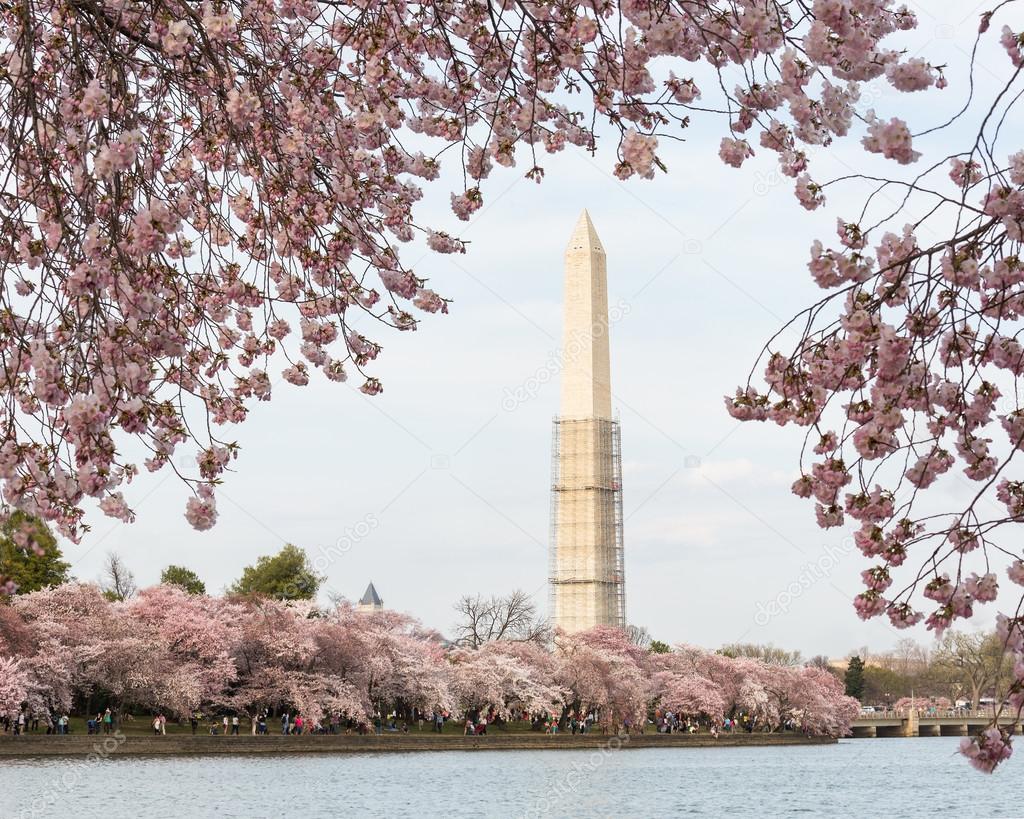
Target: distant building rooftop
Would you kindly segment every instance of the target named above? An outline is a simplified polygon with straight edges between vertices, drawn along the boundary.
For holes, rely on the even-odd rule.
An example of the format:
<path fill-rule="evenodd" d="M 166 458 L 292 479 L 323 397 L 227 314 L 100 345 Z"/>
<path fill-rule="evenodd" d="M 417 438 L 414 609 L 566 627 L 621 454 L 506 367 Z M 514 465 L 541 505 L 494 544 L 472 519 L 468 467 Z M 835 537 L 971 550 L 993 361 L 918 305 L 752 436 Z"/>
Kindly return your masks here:
<path fill-rule="evenodd" d="M 383 609 L 384 605 L 382 600 L 378 594 L 372 582 L 370 582 L 366 589 L 362 598 L 358 601 L 357 608 L 362 609 L 371 609 L 376 610 Z"/>

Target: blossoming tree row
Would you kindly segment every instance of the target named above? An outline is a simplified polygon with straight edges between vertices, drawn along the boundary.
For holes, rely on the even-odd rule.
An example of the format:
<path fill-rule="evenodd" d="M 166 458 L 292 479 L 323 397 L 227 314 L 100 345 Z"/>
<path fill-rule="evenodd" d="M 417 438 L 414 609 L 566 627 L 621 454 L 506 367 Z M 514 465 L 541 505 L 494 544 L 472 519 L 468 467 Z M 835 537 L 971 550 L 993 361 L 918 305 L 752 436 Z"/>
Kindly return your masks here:
<path fill-rule="evenodd" d="M 526 713 L 551 717 L 595 713 L 609 730 L 640 724 L 656 706 L 715 725 L 742 711 L 761 730 L 778 730 L 789 720 L 810 734 L 842 736 L 858 710 L 833 674 L 814 668 L 786 668 L 682 647 L 663 655 L 634 646 L 620 629 L 602 628 L 571 636 L 558 634 L 548 647 L 533 642 L 491 641 L 476 650 L 452 648 L 411 618 L 391 612 L 358 613 L 345 603 L 327 611 L 312 604 L 190 595 L 171 586 L 150 587 L 128 602 L 109 602 L 93 584 L 68 584 L 15 598 L 10 606 L 0 606 L 0 713 L 13 714 L 25 704 L 34 713 L 63 712 L 100 697 L 119 710 L 160 710 L 186 718 L 197 709 L 227 710 L 252 716 L 265 709 L 291 709 L 316 722 L 337 714 L 367 724 L 375 714 L 447 711 L 453 715 L 490 713 L 505 719 Z"/>

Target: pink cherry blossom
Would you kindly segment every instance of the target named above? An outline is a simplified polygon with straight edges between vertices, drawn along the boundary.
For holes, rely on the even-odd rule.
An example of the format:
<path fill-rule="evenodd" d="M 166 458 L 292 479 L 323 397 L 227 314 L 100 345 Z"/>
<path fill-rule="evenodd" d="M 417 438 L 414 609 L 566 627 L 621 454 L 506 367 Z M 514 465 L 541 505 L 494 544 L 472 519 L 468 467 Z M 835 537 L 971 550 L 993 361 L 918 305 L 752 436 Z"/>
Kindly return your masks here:
<path fill-rule="evenodd" d="M 982 174 L 980 166 L 973 160 L 969 160 L 965 161 L 955 156 L 950 162 L 950 168 L 949 175 L 953 182 L 960 187 L 969 187 L 981 180 Z"/>
<path fill-rule="evenodd" d="M 736 168 L 740 167 L 746 158 L 753 155 L 753 151 L 747 141 L 741 139 L 723 138 L 720 145 L 719 155 L 723 162 Z"/>
<path fill-rule="evenodd" d="M 651 136 L 643 135 L 632 129 L 626 132 L 622 145 L 623 162 L 635 173 L 644 178 L 654 178 L 654 166 L 656 159 L 655 151 L 657 146 L 657 140 Z"/>
<path fill-rule="evenodd" d="M 886 77 L 897 90 L 908 92 L 923 90 L 929 87 L 935 83 L 934 70 L 924 58 L 916 57 L 901 63 L 891 62 L 886 68 Z"/>
<path fill-rule="evenodd" d="M 98 78 L 94 78 L 86 87 L 79 105 L 79 110 L 83 117 L 89 120 L 99 119 L 105 112 L 109 97 Z"/>
<path fill-rule="evenodd" d="M 188 51 L 190 37 L 192 36 L 192 30 L 187 20 L 178 20 L 169 23 L 162 38 L 162 43 L 165 53 L 170 57 L 181 57 Z"/>
<path fill-rule="evenodd" d="M 22 668 L 19 659 L 0 657 L 0 715 L 13 719 L 20 712 L 22 704 L 28 697 L 29 682 L 27 672 Z"/>
<path fill-rule="evenodd" d="M 443 232 L 435 232 L 431 231 L 428 235 L 427 242 L 429 247 L 433 250 L 440 253 L 466 253 L 465 245 L 462 241 Z"/>
<path fill-rule="evenodd" d="M 808 175 L 805 173 L 799 175 L 796 180 L 796 194 L 798 199 L 803 207 L 808 210 L 815 210 L 824 204 L 825 200 L 820 187 L 812 181 Z"/>
<path fill-rule="evenodd" d="M 252 716 L 268 707 L 297 710 L 312 723 L 339 715 L 366 725 L 375 710 L 386 709 L 410 720 L 414 710 L 507 719 L 536 714 L 557 720 L 593 712 L 612 733 L 641 724 L 652 710 L 669 709 L 712 729 L 724 718 L 743 710 L 761 730 L 778 731 L 789 721 L 811 736 L 846 736 L 859 707 L 832 673 L 813 668 L 787 668 L 681 646 L 663 655 L 633 644 L 624 629 L 601 627 L 571 635 L 556 633 L 552 642 L 493 640 L 473 649 L 446 646 L 437 633 L 396 612 L 361 613 L 345 601 L 326 609 L 311 601 L 281 601 L 255 596 L 242 599 L 191 595 L 172 585 L 144 589 L 127 603 L 110 603 L 90 584 L 69 584 L 16 598 L 13 606 L 0 609 L 0 715 L 27 699 L 32 709 L 68 709 L 73 701 L 99 686 L 124 708 L 161 709 L 184 717 L 197 709 L 228 709 Z"/>
<path fill-rule="evenodd" d="M 998 590 L 998 586 L 996 575 L 990 572 L 980 577 L 974 572 L 964 581 L 964 589 L 969 594 L 978 602 L 989 602 L 996 599 Z"/>
<path fill-rule="evenodd" d="M 216 505 L 213 491 L 209 484 L 203 484 L 198 487 L 196 496 L 187 501 L 185 515 L 190 524 L 196 529 L 201 531 L 209 529 L 215 524 L 217 517 Z"/>
<path fill-rule="evenodd" d="M 868 134 L 862 141 L 865 148 L 872 153 L 879 153 L 902 164 L 908 164 L 914 162 L 920 157 L 920 153 L 913 150 L 911 134 L 905 122 L 898 118 L 893 118 L 886 122 L 878 120 L 871 111 L 868 116 L 869 125 Z"/>
<path fill-rule="evenodd" d="M 1012 739 L 997 727 L 990 727 L 977 737 L 964 737 L 960 743 L 960 753 L 967 757 L 973 767 L 985 773 L 992 773 L 997 766 L 1012 755 Z"/>
<path fill-rule="evenodd" d="M 1013 65 L 1019 68 L 1024 66 L 1024 55 L 1022 35 L 1012 31 L 1009 26 L 1003 26 L 1001 34 L 1000 43 L 1008 54 Z"/>

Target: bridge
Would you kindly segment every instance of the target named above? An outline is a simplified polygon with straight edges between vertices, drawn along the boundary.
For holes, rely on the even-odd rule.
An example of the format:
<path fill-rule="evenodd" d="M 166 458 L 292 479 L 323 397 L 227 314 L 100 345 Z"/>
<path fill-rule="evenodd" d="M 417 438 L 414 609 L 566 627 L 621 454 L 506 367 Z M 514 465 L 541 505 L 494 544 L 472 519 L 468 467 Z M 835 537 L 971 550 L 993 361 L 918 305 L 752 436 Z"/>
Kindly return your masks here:
<path fill-rule="evenodd" d="M 852 736 L 856 738 L 930 736 L 962 736 L 975 735 L 990 724 L 993 714 L 991 710 L 972 711 L 959 709 L 937 711 L 931 710 L 921 712 L 912 709 L 898 711 L 894 710 L 860 714 L 852 726 Z M 1011 714 L 1002 714 L 999 719 L 999 723 L 1008 727 L 1015 721 Z M 1021 726 L 1017 725 L 1013 727 L 1014 734 L 1022 734 Z"/>

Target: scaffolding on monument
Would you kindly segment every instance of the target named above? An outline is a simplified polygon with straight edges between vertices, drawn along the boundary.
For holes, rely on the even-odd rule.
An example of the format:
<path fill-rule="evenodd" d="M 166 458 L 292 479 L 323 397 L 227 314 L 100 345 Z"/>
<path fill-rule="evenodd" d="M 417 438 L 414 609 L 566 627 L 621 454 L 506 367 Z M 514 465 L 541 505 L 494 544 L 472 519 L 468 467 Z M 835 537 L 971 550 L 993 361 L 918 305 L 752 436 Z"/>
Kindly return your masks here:
<path fill-rule="evenodd" d="M 574 592 L 587 589 L 594 594 L 597 621 L 625 627 L 625 597 L 621 452 L 621 430 L 617 420 L 597 419 L 573 419 L 556 417 L 553 421 L 549 567 L 550 610 L 556 619 L 573 630 L 580 625 L 565 608 Z"/>

